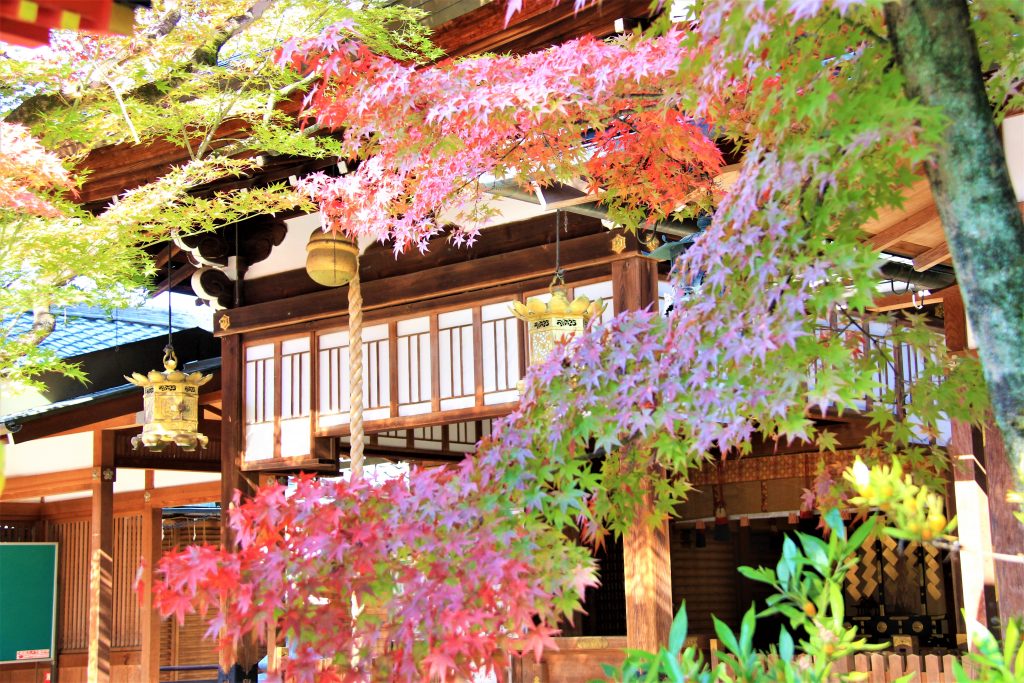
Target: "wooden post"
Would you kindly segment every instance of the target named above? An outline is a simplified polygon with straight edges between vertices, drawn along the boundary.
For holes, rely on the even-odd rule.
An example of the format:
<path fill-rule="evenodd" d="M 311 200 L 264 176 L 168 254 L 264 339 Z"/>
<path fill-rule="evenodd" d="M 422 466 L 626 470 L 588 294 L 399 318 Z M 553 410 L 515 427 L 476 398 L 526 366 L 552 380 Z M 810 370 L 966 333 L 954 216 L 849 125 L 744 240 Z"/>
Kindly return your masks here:
<path fill-rule="evenodd" d="M 956 513 L 958 521 L 958 534 L 964 547 L 954 563 L 955 592 L 961 601 L 967 618 L 991 627 L 998 616 L 994 598 L 995 574 L 992 558 L 992 531 L 989 513 L 989 501 L 984 442 L 981 432 L 965 422 L 953 420 L 951 426 L 951 437 L 948 451 L 952 464 L 952 480 L 953 497 L 948 503 L 950 515 Z M 950 293 L 943 301 L 945 331 L 947 348 L 954 353 L 967 353 L 967 327 L 964 306 L 958 290 Z M 958 630 L 967 628 L 958 609 L 957 622 Z"/>
<path fill-rule="evenodd" d="M 1015 489 L 1014 474 L 1004 447 L 1001 433 L 995 424 L 990 421 L 985 425 L 984 435 L 985 460 L 989 490 L 988 500 L 994 552 L 1009 555 L 1024 554 L 1024 528 L 1014 516 L 1015 506 L 1006 500 L 1007 493 Z M 1004 632 L 1009 618 L 1015 615 L 1024 615 L 1024 565 L 1012 562 L 994 561 L 995 583 L 1001 622 Z"/>
<path fill-rule="evenodd" d="M 159 669 L 160 665 L 160 620 L 159 615 L 153 604 L 152 591 L 155 566 L 161 555 L 162 543 L 162 508 L 153 505 L 154 474 L 153 470 L 145 470 L 145 488 L 143 500 L 141 549 L 144 563 L 143 576 L 144 589 L 140 618 L 141 640 L 141 678 L 145 681 L 160 681 Z"/>
<path fill-rule="evenodd" d="M 94 434 L 92 479 L 89 602 L 88 624 L 89 628 L 89 640 L 87 677 L 88 683 L 108 683 L 111 679 L 111 661 L 110 657 L 113 611 L 113 485 L 115 477 L 114 460 L 114 432 L 97 429 Z"/>
<path fill-rule="evenodd" d="M 240 491 L 243 497 L 251 496 L 256 488 L 240 467 L 244 438 L 243 426 L 244 422 L 242 389 L 243 365 L 241 338 L 239 334 L 222 337 L 222 369 L 221 502 L 221 543 L 223 548 L 233 548 L 235 544 L 234 534 L 229 524 L 228 513 L 236 490 Z M 235 664 L 231 664 L 222 656 L 220 663 L 221 671 L 219 679 L 225 683 L 240 683 L 247 680 L 256 681 L 256 666 L 262 654 L 255 635 L 251 634 L 241 639 L 234 653 Z"/>
<path fill-rule="evenodd" d="M 988 496 L 985 489 L 986 476 L 982 460 L 980 432 L 961 423 L 953 426 L 954 435 L 950 445 L 950 455 L 953 460 L 954 476 L 954 493 L 959 535 L 962 547 L 959 557 L 961 587 L 966 617 L 990 627 L 998 624 L 998 613 L 994 603 L 995 576 L 992 555 L 992 541 L 988 502 Z"/>
<path fill-rule="evenodd" d="M 655 525 L 642 518 L 653 509 L 653 489 L 645 485 L 641 506 L 637 511 L 640 518 L 623 536 L 624 572 L 626 607 L 627 647 L 655 651 L 667 642 L 672 620 L 671 570 L 668 524 L 667 520 L 659 520 Z M 636 256 L 612 262 L 613 296 L 616 313 L 626 310 L 640 310 L 658 305 L 657 261 Z"/>

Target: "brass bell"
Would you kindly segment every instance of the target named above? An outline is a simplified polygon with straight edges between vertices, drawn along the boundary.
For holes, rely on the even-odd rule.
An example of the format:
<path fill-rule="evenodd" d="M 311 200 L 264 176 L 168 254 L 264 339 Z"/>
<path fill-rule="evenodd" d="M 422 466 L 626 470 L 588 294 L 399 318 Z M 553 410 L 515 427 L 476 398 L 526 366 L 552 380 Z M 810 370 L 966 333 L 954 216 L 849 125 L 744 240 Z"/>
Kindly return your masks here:
<path fill-rule="evenodd" d="M 326 287 L 338 287 L 346 284 L 353 278 L 357 267 L 358 247 L 350 240 L 335 232 L 326 232 L 318 228 L 311 235 L 307 244 L 307 252 L 306 271 L 313 281 Z"/>

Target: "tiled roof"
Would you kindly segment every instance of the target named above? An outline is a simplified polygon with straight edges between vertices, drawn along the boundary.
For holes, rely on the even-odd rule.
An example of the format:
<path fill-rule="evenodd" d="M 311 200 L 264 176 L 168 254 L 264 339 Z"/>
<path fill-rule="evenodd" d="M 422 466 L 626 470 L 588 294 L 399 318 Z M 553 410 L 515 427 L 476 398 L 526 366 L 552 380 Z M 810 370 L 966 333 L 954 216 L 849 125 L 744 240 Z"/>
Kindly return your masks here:
<path fill-rule="evenodd" d="M 89 353 L 167 334 L 167 313 L 156 309 L 121 309 L 110 312 L 95 308 L 81 307 L 69 307 L 65 309 L 55 309 L 56 325 L 54 331 L 41 343 L 41 347 L 54 350 L 60 357 L 65 358 Z M 11 329 L 11 336 L 16 337 L 31 330 L 32 312 L 26 312 L 17 317 Z M 172 326 L 175 331 L 196 327 L 196 322 L 189 316 L 175 313 L 172 317 Z M 5 327 L 11 322 L 9 317 L 4 322 Z"/>

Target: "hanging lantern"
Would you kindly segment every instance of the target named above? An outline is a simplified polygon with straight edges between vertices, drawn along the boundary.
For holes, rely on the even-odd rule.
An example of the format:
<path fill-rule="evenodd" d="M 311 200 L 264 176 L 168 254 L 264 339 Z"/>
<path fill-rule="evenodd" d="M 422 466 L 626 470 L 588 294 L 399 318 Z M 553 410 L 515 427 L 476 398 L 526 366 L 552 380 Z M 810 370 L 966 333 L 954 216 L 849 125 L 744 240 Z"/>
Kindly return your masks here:
<path fill-rule="evenodd" d="M 546 303 L 541 297 L 530 297 L 525 304 L 518 302 L 513 303 L 512 312 L 516 317 L 527 322 L 530 343 L 529 348 L 530 363 L 536 365 L 544 362 L 558 343 L 570 339 L 584 330 L 589 320 L 601 314 L 605 306 L 601 300 L 591 301 L 587 296 L 579 296 L 570 301 L 565 287 L 560 275 L 556 275 L 550 287 L 551 297 Z"/>
<path fill-rule="evenodd" d="M 178 445 L 182 450 L 193 451 L 198 446 L 206 448 L 208 437 L 198 432 L 199 410 L 199 389 L 213 377 L 197 371 L 187 375 L 176 368 L 178 362 L 172 346 L 168 345 L 164 350 L 163 364 L 165 368 L 164 372 L 153 370 L 146 375 L 137 372 L 125 377 L 128 381 L 144 389 L 144 402 L 145 422 L 142 433 L 131 440 L 133 448 L 138 449 L 141 445 L 151 450 L 159 451 L 171 443 Z"/>
<path fill-rule="evenodd" d="M 358 246 L 337 232 L 325 231 L 318 228 L 311 234 L 307 246 L 306 271 L 314 282 L 329 287 L 337 287 L 347 284 L 355 274 L 357 266 Z"/>

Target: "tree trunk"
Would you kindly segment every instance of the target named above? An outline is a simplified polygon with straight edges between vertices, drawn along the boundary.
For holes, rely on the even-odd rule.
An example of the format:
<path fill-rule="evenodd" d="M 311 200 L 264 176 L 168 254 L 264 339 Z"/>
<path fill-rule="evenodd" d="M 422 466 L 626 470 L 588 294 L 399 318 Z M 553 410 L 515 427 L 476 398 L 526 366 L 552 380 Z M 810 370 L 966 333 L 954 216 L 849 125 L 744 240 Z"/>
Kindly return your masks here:
<path fill-rule="evenodd" d="M 962 0 L 905 0 L 885 4 L 885 18 L 896 57 L 905 78 L 906 95 L 941 110 L 950 120 L 945 135 L 926 170 L 966 304 L 968 319 L 975 333 L 996 420 L 1019 488 L 1024 477 L 1024 315 L 1024 222 L 1014 197 L 1004 156 L 985 91 L 978 52 L 966 3 Z"/>

